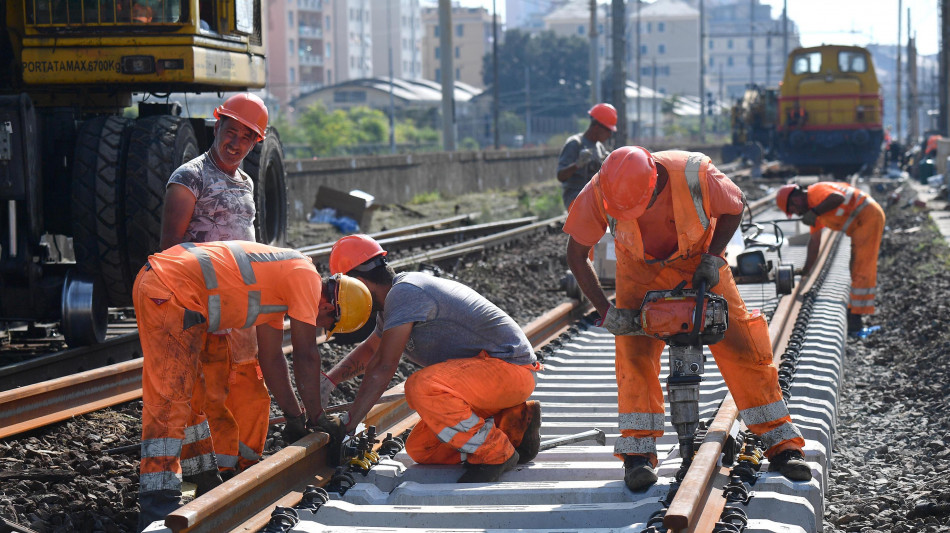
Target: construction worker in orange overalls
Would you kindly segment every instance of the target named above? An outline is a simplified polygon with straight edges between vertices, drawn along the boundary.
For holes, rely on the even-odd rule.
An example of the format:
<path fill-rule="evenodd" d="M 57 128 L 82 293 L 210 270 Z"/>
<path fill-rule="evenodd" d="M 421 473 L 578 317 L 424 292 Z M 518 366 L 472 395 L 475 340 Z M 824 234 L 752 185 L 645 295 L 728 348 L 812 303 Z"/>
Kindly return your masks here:
<path fill-rule="evenodd" d="M 376 318 L 376 330 L 328 373 L 323 382 L 331 387 L 362 373 L 362 382 L 351 408 L 339 421 L 349 432 L 363 419 L 389 385 L 402 355 L 422 367 L 405 381 L 406 401 L 421 417 L 406 441 L 406 453 L 419 464 L 465 464 L 465 473 L 457 480 L 461 483 L 492 482 L 519 463 L 532 461 L 540 450 L 541 403 L 527 400 L 535 387 L 534 373 L 542 369 L 524 332 L 507 314 L 470 288 L 457 282 L 418 272 L 396 274 L 386 260 L 386 253 L 375 240 L 365 235 L 349 235 L 335 242 L 329 260 L 331 273 L 345 273 L 364 282 L 372 294 Z"/>
<path fill-rule="evenodd" d="M 318 388 L 320 361 L 316 340 L 318 327 L 329 331 L 329 335 L 357 331 L 368 319 L 372 306 L 371 295 L 361 282 L 343 275 L 322 280 L 311 260 L 296 251 L 245 241 L 184 243 L 150 256 L 138 274 L 132 292 L 143 355 L 143 395 L 142 454 L 139 483 L 140 529 L 172 512 L 180 505 L 182 477 L 198 480 L 200 489 L 208 490 L 221 482 L 206 414 L 192 400 L 196 382 L 200 380 L 200 355 L 210 332 L 256 326 L 261 371 L 275 399 L 287 418 L 317 421 L 325 418 Z M 305 408 L 297 402 L 282 349 L 284 316 L 289 316 L 296 384 Z"/>
<path fill-rule="evenodd" d="M 183 242 L 201 242 L 235 240 L 256 241 L 255 223 L 256 211 L 253 179 L 240 168 L 245 158 L 266 136 L 268 124 L 268 111 L 263 101 L 252 93 L 240 93 L 230 97 L 215 109 L 214 141 L 208 151 L 184 163 L 173 172 L 166 185 L 163 208 L 160 251 Z M 264 383 L 257 359 L 257 345 L 255 327 L 241 329 L 231 328 L 209 333 L 200 355 L 202 378 L 196 383 L 193 404 L 200 406 L 208 418 L 217 464 L 224 480 L 259 462 L 263 452 L 268 430 L 270 410 L 270 396 Z M 302 421 L 291 420 L 282 435 L 288 442 L 302 434 Z"/>
<path fill-rule="evenodd" d="M 578 194 L 598 170 L 609 152 L 604 144 L 616 130 L 617 116 L 616 108 L 609 103 L 598 103 L 587 112 L 591 118 L 588 128 L 583 132 L 568 137 L 559 155 L 556 176 L 562 187 L 562 199 L 564 207 L 568 209 Z"/>
<path fill-rule="evenodd" d="M 851 185 L 841 182 L 818 182 L 805 188 L 792 184 L 781 187 L 776 193 L 776 202 L 779 208 L 788 215 L 800 215 L 803 222 L 811 227 L 805 264 L 802 269 L 803 274 L 810 273 L 817 259 L 822 237 L 822 228 L 826 227 L 835 231 L 842 231 L 851 238 L 851 255 L 850 260 L 851 288 L 848 306 L 848 333 L 855 333 L 863 328 L 862 316 L 874 314 L 876 293 L 878 256 L 885 223 L 885 212 L 873 198 Z"/>
<path fill-rule="evenodd" d="M 748 428 L 763 439 L 771 471 L 778 471 L 791 480 L 810 481 L 811 469 L 804 460 L 802 435 L 793 423 L 779 387 L 766 320 L 758 311 L 748 312 L 722 253 L 739 224 L 744 200 L 741 191 L 702 154 L 680 151 L 650 152 L 636 145 L 616 149 L 574 202 L 563 229 L 568 235 L 567 262 L 579 285 L 601 316 L 603 327 L 616 336 L 616 374 L 618 387 L 620 436 L 615 443 L 614 454 L 624 461 L 625 483 L 630 490 L 643 491 L 656 482 L 657 449 L 655 440 L 664 434 L 664 401 L 659 375 L 665 342 L 642 334 L 638 312 L 647 291 L 672 289 L 685 280 L 695 286 L 705 280 L 707 290 L 721 295 L 728 301 L 729 325 L 723 340 L 709 347 Z M 616 305 L 610 304 L 588 259 L 589 252 L 610 226 L 614 235 L 616 250 Z"/>

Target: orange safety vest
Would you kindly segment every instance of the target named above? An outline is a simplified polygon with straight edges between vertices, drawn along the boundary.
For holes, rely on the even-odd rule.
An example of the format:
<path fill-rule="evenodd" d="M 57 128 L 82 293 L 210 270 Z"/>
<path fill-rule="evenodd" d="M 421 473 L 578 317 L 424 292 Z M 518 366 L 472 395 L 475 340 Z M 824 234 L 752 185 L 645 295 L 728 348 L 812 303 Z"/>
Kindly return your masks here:
<path fill-rule="evenodd" d="M 678 242 L 677 250 L 667 258 L 656 259 L 648 256 L 644 251 L 639 220 L 619 221 L 608 216 L 608 222 L 615 238 L 616 248 L 643 265 L 635 270 L 650 274 L 644 282 L 652 281 L 657 271 L 677 261 L 696 257 L 707 251 L 715 228 L 715 220 L 709 218 L 707 171 L 710 164 L 710 158 L 702 153 L 679 151 L 661 151 L 652 154 L 656 161 L 667 169 L 669 176 L 668 185 L 671 189 L 674 218 Z"/>
<path fill-rule="evenodd" d="M 856 188 L 846 183 L 840 182 L 820 182 L 807 187 L 807 200 L 809 208 L 814 208 L 832 194 L 837 193 L 844 195 L 844 201 L 833 210 L 818 216 L 817 219 L 819 223 L 812 227 L 812 232 L 817 232 L 824 226 L 836 231 L 842 231 L 850 235 L 849 229 L 854 220 L 858 215 L 870 202 L 875 202 L 868 195 Z"/>
<path fill-rule="evenodd" d="M 322 289 L 322 280 L 310 258 L 296 251 L 247 241 L 223 241 L 203 243 L 183 243 L 149 257 L 148 263 L 165 285 L 173 290 L 177 298 L 186 309 L 184 329 L 207 322 L 208 332 L 230 328 L 244 328 L 265 323 L 282 330 L 284 314 L 315 326 Z"/>

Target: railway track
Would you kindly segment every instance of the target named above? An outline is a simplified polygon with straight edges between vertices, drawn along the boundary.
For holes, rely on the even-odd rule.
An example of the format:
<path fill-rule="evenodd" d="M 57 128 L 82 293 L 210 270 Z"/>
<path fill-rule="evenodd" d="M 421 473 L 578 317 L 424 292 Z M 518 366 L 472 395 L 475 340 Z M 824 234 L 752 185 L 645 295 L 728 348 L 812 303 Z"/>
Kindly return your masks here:
<path fill-rule="evenodd" d="M 770 332 L 783 390 L 794 419 L 806 438 L 806 459 L 812 467 L 814 480 L 796 484 L 767 471 L 767 463 L 737 416 L 736 408 L 710 356 L 707 361 L 700 399 L 703 439 L 688 470 L 682 473 L 676 435 L 671 426 L 660 441 L 659 482 L 644 493 L 632 493 L 623 486 L 621 462 L 612 456 L 613 442 L 618 436 L 612 336 L 585 319 L 564 326 L 563 309 L 545 316 L 555 323 L 544 336 L 552 341 L 542 345 L 533 332 L 534 324 L 525 328 L 546 356 L 533 397 L 543 404 L 542 440 L 550 445 L 598 429 L 603 431 L 603 442 L 565 444 L 542 451 L 535 460 L 503 475 L 497 483 L 457 485 L 462 466 L 417 465 L 402 451 L 388 450 L 374 467 L 343 473 L 325 466 L 324 434 L 313 434 L 170 515 L 164 525 L 156 524 L 148 531 L 258 531 L 279 532 L 354 531 L 589 531 L 816 532 L 822 529 L 823 490 L 826 485 L 845 326 L 844 300 L 848 288 L 847 253 L 838 253 L 839 238 L 828 239 L 821 251 L 821 268 L 797 286 L 792 294 L 780 299 L 770 285 L 740 285 L 749 308 L 771 307 Z M 365 421 L 381 435 L 398 435 L 417 421 L 402 399 L 378 406 Z M 785 249 L 786 256 L 802 264 L 803 249 Z"/>

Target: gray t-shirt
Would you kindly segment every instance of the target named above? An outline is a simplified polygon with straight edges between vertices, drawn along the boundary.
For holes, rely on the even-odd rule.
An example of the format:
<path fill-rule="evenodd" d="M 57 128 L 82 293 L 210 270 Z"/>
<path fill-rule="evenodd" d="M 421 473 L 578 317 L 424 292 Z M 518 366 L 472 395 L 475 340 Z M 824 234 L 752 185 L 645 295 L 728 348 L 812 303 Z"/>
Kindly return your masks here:
<path fill-rule="evenodd" d="M 226 174 L 215 165 L 209 153 L 205 153 L 181 165 L 171 176 L 166 187 L 173 183 L 187 187 L 196 196 L 196 205 L 190 221 L 183 238 L 184 242 L 203 242 L 233 240 L 255 241 L 254 219 L 256 212 L 255 208 L 253 183 L 250 177 L 240 169 L 237 170 L 237 178 Z"/>
<path fill-rule="evenodd" d="M 609 153 L 605 146 L 601 143 L 590 140 L 581 133 L 569 137 L 565 143 L 559 156 L 557 168 L 558 173 L 570 166 L 576 161 L 581 150 L 588 149 L 591 153 L 591 159 L 586 166 L 575 171 L 573 175 L 561 184 L 563 202 L 565 207 L 569 206 L 592 177 L 598 172 L 603 161 Z"/>
<path fill-rule="evenodd" d="M 398 273 L 385 301 L 383 312 L 378 313 L 375 334 L 381 336 L 384 331 L 408 323 L 414 323 L 404 354 L 409 360 L 424 367 L 451 359 L 475 357 L 483 350 L 489 355 L 519 365 L 534 364 L 537 360 L 529 340 L 515 321 L 503 311 L 472 289 L 460 283 L 418 272 Z"/>

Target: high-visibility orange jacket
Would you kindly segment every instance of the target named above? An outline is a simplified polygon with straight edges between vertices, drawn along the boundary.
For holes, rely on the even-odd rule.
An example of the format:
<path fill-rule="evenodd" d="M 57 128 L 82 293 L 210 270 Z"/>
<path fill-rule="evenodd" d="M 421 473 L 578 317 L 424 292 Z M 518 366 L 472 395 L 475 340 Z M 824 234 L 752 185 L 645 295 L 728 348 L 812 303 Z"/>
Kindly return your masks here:
<path fill-rule="evenodd" d="M 653 153 L 656 163 L 666 168 L 670 180 L 654 203 L 639 219 L 623 222 L 608 221 L 596 177 L 578 197 L 563 228 L 579 243 L 589 246 L 602 236 L 608 224 L 613 225 L 617 254 L 617 307 L 638 309 L 647 291 L 671 289 L 684 280 L 689 283 L 702 255 L 707 250 L 719 215 L 741 213 L 741 191 L 715 168 L 705 155 L 678 151 Z M 712 290 L 728 300 L 730 323 L 723 340 L 709 348 L 740 410 L 740 414 L 751 430 L 763 437 L 769 458 L 787 448 L 804 446 L 804 440 L 793 423 L 781 394 L 765 319 L 758 311 L 748 313 L 727 264 L 720 271 L 720 281 Z M 665 406 L 659 377 L 661 356 L 666 343 L 647 336 L 619 336 L 615 338 L 620 437 L 615 444 L 615 455 L 639 454 L 648 456 L 655 465 L 657 460 L 655 439 L 663 435 Z M 643 220 L 672 220 L 675 231 L 670 238 L 677 240 L 674 250 L 667 258 L 652 258 L 640 243 L 658 224 L 644 225 Z M 670 202 L 660 202 L 663 195 L 670 195 Z"/>
<path fill-rule="evenodd" d="M 878 256 L 885 223 L 885 215 L 883 210 L 875 200 L 857 188 L 842 182 L 819 182 L 808 186 L 806 193 L 809 208 L 814 208 L 823 202 L 829 195 L 837 193 L 844 196 L 844 201 L 834 209 L 816 217 L 816 222 L 811 228 L 811 238 L 820 238 L 820 231 L 825 227 L 837 231 L 841 231 L 851 237 L 851 257 L 850 261 L 851 283 L 849 310 L 855 314 L 873 314 L 876 309 L 876 280 Z"/>

